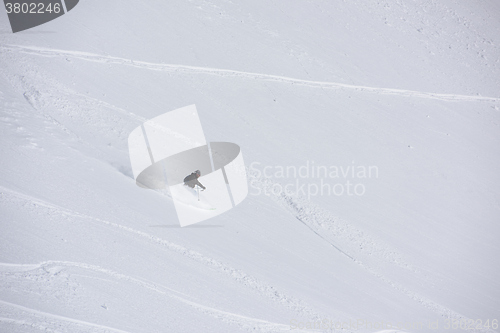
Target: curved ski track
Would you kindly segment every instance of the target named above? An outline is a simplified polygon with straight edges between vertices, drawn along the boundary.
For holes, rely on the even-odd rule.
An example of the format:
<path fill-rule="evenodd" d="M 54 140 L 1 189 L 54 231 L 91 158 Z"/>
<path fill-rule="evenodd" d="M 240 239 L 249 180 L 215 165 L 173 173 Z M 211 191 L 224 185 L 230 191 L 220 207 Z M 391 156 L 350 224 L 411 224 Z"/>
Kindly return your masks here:
<path fill-rule="evenodd" d="M 38 270 L 45 272 L 50 272 L 51 267 L 58 267 L 62 266 L 66 268 L 73 267 L 96 272 L 103 273 L 113 278 L 133 283 L 141 287 L 175 299 L 192 307 L 201 312 L 221 320 L 229 324 L 234 324 L 238 326 L 242 329 L 253 330 L 257 330 L 264 332 L 289 331 L 290 327 L 284 324 L 274 323 L 264 320 L 249 317 L 221 310 L 194 302 L 180 296 L 182 293 L 167 287 L 141 279 L 136 278 L 94 265 L 83 263 L 64 261 L 46 261 L 39 264 L 14 264 L 0 263 L 0 276 L 5 272 L 28 272 Z M 89 326 L 95 329 L 116 332 L 126 332 L 121 330 L 52 314 L 36 310 L 1 300 L 0 301 L 0 309 L 2 305 L 21 310 L 30 314 L 54 319 L 67 322 L 81 326 Z"/>
<path fill-rule="evenodd" d="M 11 189 L 0 186 L 0 200 L 5 200 L 7 196 L 19 199 L 34 206 L 52 210 L 57 214 L 78 218 L 89 219 L 92 223 L 103 224 L 113 227 L 145 239 L 149 242 L 163 247 L 216 270 L 231 277 L 234 281 L 254 290 L 259 294 L 297 313 L 315 320 L 332 319 L 325 315 L 318 313 L 302 301 L 277 290 L 272 286 L 260 281 L 240 270 L 234 268 L 222 262 L 180 245 L 135 229 L 113 222 L 73 211 L 31 196 L 23 194 Z M 263 332 L 268 332 L 268 326 L 272 323 L 259 326 Z M 289 330 L 289 326 L 279 324 L 275 325 L 281 325 L 279 330 L 284 330 L 284 326 Z M 26 265 L 26 267 L 32 269 L 37 267 L 37 265 Z M 141 281 L 136 279 L 131 282 Z"/>
<path fill-rule="evenodd" d="M 2 317 L 0 317 L 0 322 L 14 323 L 21 326 L 25 326 L 39 329 L 45 332 L 62 332 L 62 331 L 50 328 L 50 326 L 56 326 L 55 324 L 62 321 L 72 325 L 71 330 L 77 330 L 77 327 L 84 327 L 91 328 L 95 332 L 111 332 L 126 333 L 128 332 L 106 326 L 75 319 L 40 311 L 8 302 L 0 300 L 0 308 L 5 307 L 10 308 L 10 310 L 15 309 L 22 312 L 24 316 L 28 315 L 32 321 L 20 320 Z M 35 323 L 35 318 L 42 318 L 46 321 L 42 323 Z M 47 322 L 49 318 L 57 323 Z M 6 311 L 2 309 L 4 314 Z"/>
<path fill-rule="evenodd" d="M 224 263 L 179 245 L 138 230 L 109 221 L 77 212 L 52 204 L 40 199 L 0 186 L 0 195 L 9 195 L 27 202 L 33 205 L 53 210 L 59 214 L 87 219 L 123 230 L 146 239 L 150 242 L 163 246 L 186 257 L 218 270 L 230 276 L 236 281 L 255 290 L 262 295 L 267 297 L 285 307 L 318 320 L 330 319 L 317 313 L 312 309 L 302 304 L 302 302 L 275 290 L 275 288 L 261 282 L 241 271 L 233 268 Z M 412 291 L 399 284 L 394 282 L 346 253 L 316 231 L 308 223 L 314 222 L 315 216 L 299 219 L 298 214 L 301 210 L 296 211 L 296 200 L 283 194 L 274 199 L 294 213 L 296 218 L 306 225 L 318 235 L 371 274 L 390 286 L 397 291 L 405 295 L 422 306 L 443 317 L 459 320 L 470 320 L 470 319 L 450 309 Z M 289 330 L 289 326 L 229 313 L 201 305 L 193 302 L 192 306 L 229 322 L 236 322 L 242 327 L 247 327 L 248 319 L 256 323 L 260 323 L 259 326 L 250 326 L 265 332 L 269 332 L 270 325 L 274 325 L 272 329 Z M 143 281 L 92 265 L 67 262 L 49 261 L 38 265 L 0 264 L 5 267 L 9 266 L 22 268 L 33 269 L 45 264 L 64 263 L 70 266 L 81 267 L 109 274 L 134 283 L 138 283 L 147 288 L 155 290 L 156 286 Z M 471 332 L 495 332 L 489 329 L 472 329 Z M 322 216 L 328 219 L 322 222 L 331 222 L 332 217 L 327 214 Z M 310 204 L 309 209 L 321 210 Z M 176 296 L 182 302 L 192 302 Z M 171 292 L 180 293 L 165 287 L 161 287 Z M 245 318 L 246 323 L 241 323 L 241 318 Z M 222 316 L 224 312 L 226 317 Z M 235 319 L 239 318 L 240 322 Z"/>

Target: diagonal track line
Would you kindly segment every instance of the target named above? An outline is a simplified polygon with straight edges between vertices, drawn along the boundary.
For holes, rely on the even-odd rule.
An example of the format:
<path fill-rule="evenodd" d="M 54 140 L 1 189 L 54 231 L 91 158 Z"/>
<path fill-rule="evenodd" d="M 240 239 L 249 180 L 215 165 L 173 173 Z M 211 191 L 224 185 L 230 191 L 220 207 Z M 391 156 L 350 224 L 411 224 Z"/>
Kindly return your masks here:
<path fill-rule="evenodd" d="M 237 77 L 241 78 L 268 81 L 314 88 L 333 89 L 347 89 L 356 91 L 408 97 L 432 99 L 446 101 L 475 101 L 500 103 L 500 97 L 473 96 L 469 95 L 450 94 L 446 94 L 399 89 L 372 87 L 334 82 L 306 80 L 283 76 L 224 69 L 173 64 L 155 63 L 117 57 L 85 52 L 54 49 L 31 46 L 11 45 L 0 45 L 0 50 L 11 52 L 18 52 L 37 56 L 54 57 L 61 57 L 78 59 L 86 61 L 110 64 L 115 64 L 129 66 L 148 70 L 170 72 L 181 74 L 204 74 L 225 77 Z"/>

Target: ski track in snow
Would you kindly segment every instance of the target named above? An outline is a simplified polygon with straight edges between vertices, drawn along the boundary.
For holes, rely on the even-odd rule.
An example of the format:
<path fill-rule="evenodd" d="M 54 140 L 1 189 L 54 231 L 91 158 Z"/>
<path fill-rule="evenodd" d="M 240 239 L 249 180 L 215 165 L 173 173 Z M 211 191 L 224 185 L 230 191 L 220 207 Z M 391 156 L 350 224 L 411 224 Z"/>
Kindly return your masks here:
<path fill-rule="evenodd" d="M 473 320 L 433 301 L 408 289 L 402 285 L 391 280 L 356 258 L 356 254 L 361 255 L 373 255 L 380 259 L 396 265 L 415 274 L 420 273 L 419 270 L 404 261 L 400 255 L 389 247 L 367 235 L 353 226 L 339 220 L 334 217 L 327 211 L 313 204 L 309 201 L 299 197 L 289 195 L 283 192 L 276 194 L 272 191 L 274 183 L 269 179 L 256 177 L 247 167 L 247 172 L 252 183 L 271 195 L 273 200 L 277 202 L 287 210 L 298 220 L 318 236 L 329 244 L 342 254 L 374 276 L 382 281 L 400 293 L 402 293 L 422 306 L 445 318 L 453 319 L 459 322 L 463 321 L 468 322 Z M 350 243 L 354 243 L 359 252 L 350 254 L 339 247 L 329 238 L 324 236 L 325 230 L 332 238 L 343 239 Z M 479 329 L 467 328 L 467 331 L 474 332 L 496 332 L 490 329 Z M 359 247 L 364 250 L 359 251 Z"/>
<path fill-rule="evenodd" d="M 277 291 L 274 287 L 265 284 L 239 270 L 233 268 L 213 258 L 207 257 L 200 253 L 141 231 L 109 221 L 70 210 L 13 190 L 0 186 L 0 196 L 7 194 L 28 202 L 34 205 L 54 210 L 58 213 L 63 215 L 87 219 L 120 229 L 142 237 L 153 243 L 164 246 L 168 249 L 220 271 L 230 276 L 236 281 L 255 290 L 259 293 L 282 305 L 299 313 L 313 318 L 313 321 L 319 321 L 330 318 L 318 314 L 310 308 L 301 304 L 302 302 Z M 382 275 L 345 252 L 315 231 L 315 233 L 368 272 L 390 286 L 394 289 L 410 298 L 424 307 L 445 318 L 470 321 L 471 319 L 412 291 Z M 39 265 L 0 264 L 0 266 L 22 269 L 33 269 L 45 264 L 56 263 L 64 263 L 78 267 L 82 267 L 114 275 L 133 282 L 138 283 L 147 288 L 151 289 L 151 285 L 146 282 L 91 265 L 66 262 L 48 261 Z M 225 321 L 232 323 L 238 323 L 240 327 L 245 328 L 250 327 L 255 329 L 257 326 L 247 326 L 249 323 L 242 323 L 240 318 L 249 318 L 208 307 L 192 302 L 192 306 Z M 277 196 L 276 200 L 293 211 L 294 199 L 290 197 L 283 200 L 283 196 Z M 259 330 L 267 333 L 271 323 L 257 319 L 250 318 L 255 323 L 260 323 Z M 468 329 L 472 332 L 495 332 L 490 329 Z M 302 220 L 295 216 L 300 221 L 314 231 L 312 227 L 308 225 L 311 221 L 307 219 Z M 291 327 L 281 324 L 274 324 L 279 326 L 279 330 L 284 330 L 284 325 L 288 331 Z M 178 297 L 180 301 L 191 302 L 182 298 Z M 176 291 L 163 287 L 166 290 L 177 293 Z M 331 223 L 331 218 L 326 221 L 322 221 Z M 276 329 L 276 325 L 271 331 Z"/>
<path fill-rule="evenodd" d="M 335 89 L 348 89 L 357 91 L 399 96 L 440 100 L 447 101 L 467 101 L 500 102 L 500 97 L 490 97 L 452 94 L 445 94 L 398 89 L 372 87 L 346 84 L 334 82 L 316 81 L 299 79 L 283 76 L 214 68 L 171 64 L 154 63 L 85 52 L 63 50 L 31 46 L 11 45 L 2 45 L 0 49 L 12 52 L 19 52 L 37 56 L 73 58 L 88 61 L 102 63 L 124 65 L 149 70 L 178 73 L 199 74 L 206 74 L 226 77 L 241 77 L 247 79 L 261 80 L 305 86 L 314 88 Z"/>
<path fill-rule="evenodd" d="M 183 256 L 217 270 L 231 277 L 234 281 L 239 283 L 254 290 L 259 294 L 268 298 L 282 306 L 314 321 L 335 319 L 318 313 L 310 307 L 306 305 L 300 300 L 279 291 L 274 287 L 264 283 L 251 276 L 224 263 L 183 246 L 149 234 L 145 232 L 121 225 L 117 223 L 73 211 L 31 196 L 0 186 L 0 201 L 4 201 L 6 196 L 10 196 L 14 198 L 20 199 L 33 205 L 52 210 L 61 215 L 87 219 L 95 223 L 108 225 L 141 237 L 154 244 L 159 245 Z M 13 264 L 0 264 L 6 267 L 9 265 L 14 267 L 32 269 L 40 265 L 29 265 L 21 266 Z M 269 324 L 262 325 L 262 322 L 259 327 L 264 332 L 269 332 L 268 328 Z M 216 316 L 227 319 L 228 321 L 229 317 L 221 317 L 224 311 L 212 309 L 221 312 Z M 289 330 L 290 326 L 276 323 L 282 331 L 284 325 Z M 209 311 L 209 307 L 206 307 L 205 311 Z M 233 315 L 232 320 L 238 315 Z M 240 318 L 250 318 L 242 316 Z M 252 330 L 256 327 L 252 325 Z"/>
<path fill-rule="evenodd" d="M 0 272 L 12 272 L 28 272 L 36 270 L 42 270 L 48 273 L 52 267 L 58 268 L 61 266 L 69 268 L 74 267 L 92 271 L 102 273 L 117 279 L 133 283 L 141 287 L 175 299 L 192 307 L 205 314 L 209 315 L 229 324 L 237 325 L 242 329 L 252 331 L 257 330 L 263 332 L 290 331 L 290 326 L 283 324 L 275 323 L 260 319 L 253 318 L 221 310 L 194 302 L 177 295 L 184 294 L 172 289 L 159 284 L 136 278 L 94 265 L 83 263 L 64 261 L 46 261 L 39 264 L 12 264 L 0 263 Z M 78 324 L 90 326 L 107 331 L 120 332 L 126 332 L 121 330 L 69 318 L 32 309 L 4 301 L 0 300 L 0 306 L 3 304 L 32 314 Z M 302 330 L 301 332 L 308 332 Z"/>
<path fill-rule="evenodd" d="M 59 129 L 63 137 L 57 138 L 65 144 L 76 142 L 81 145 L 79 151 L 88 157 L 93 158 L 110 165 L 126 176 L 133 178 L 128 152 L 127 141 L 130 131 L 149 119 L 97 99 L 78 92 L 61 83 L 28 59 L 22 59 L 23 63 L 17 70 L 11 71 L 9 67 L 0 67 L 0 77 L 4 77 L 18 93 L 23 95 L 26 100 L 37 112 L 30 114 L 16 110 L 4 109 L 5 116 L 0 119 L 6 121 L 9 125 L 20 120 L 37 118 L 45 123 L 47 127 Z M 6 63 L 21 62 L 19 54 L 2 55 L 0 46 L 0 59 Z M 87 138 L 90 136 L 101 138 L 101 143 L 97 144 Z M 33 133 L 29 133 L 34 141 L 40 141 L 39 137 L 35 138 Z M 109 144 L 100 144 L 105 141 Z"/>
<path fill-rule="evenodd" d="M 0 323 L 6 323 L 13 324 L 16 326 L 23 326 L 31 328 L 34 328 L 44 332 L 63 333 L 62 331 L 52 329 L 43 324 L 36 324 L 32 322 L 28 322 L 24 320 L 18 320 L 2 317 L 0 317 Z"/>
<path fill-rule="evenodd" d="M 2 309 L 2 313 L 6 313 L 5 308 L 12 311 L 14 309 L 22 313 L 23 317 L 29 316 L 32 321 L 9 319 L 11 318 L 0 318 L 0 322 L 9 322 L 24 326 L 33 327 L 44 331 L 61 332 L 50 327 L 52 326 L 61 326 L 57 323 L 64 322 L 71 326 L 64 327 L 63 331 L 68 331 L 69 328 L 73 332 L 80 332 L 80 327 L 91 327 L 93 332 L 108 332 L 129 333 L 125 331 L 109 327 L 67 317 L 53 314 L 33 309 L 26 307 L 1 300 L 0 301 L 0 309 Z M 50 319 L 55 320 L 55 322 L 47 321 Z M 37 320 L 42 320 L 42 322 L 38 324 Z M 88 329 L 83 331 L 88 333 Z"/>
<path fill-rule="evenodd" d="M 273 189 L 276 184 L 271 179 L 259 177 L 251 170 L 247 167 L 247 173 L 250 183 L 259 188 L 265 193 L 269 193 L 274 200 L 288 211 L 298 220 L 313 232 L 345 256 L 353 261 L 358 262 L 355 258 L 356 254 L 366 255 L 395 265 L 411 272 L 418 273 L 417 269 L 405 261 L 399 253 L 381 241 L 377 240 L 366 233 L 350 224 L 335 217 L 328 211 L 312 203 L 308 200 L 299 196 L 290 195 L 282 191 L 278 194 L 274 193 Z M 333 242 L 331 238 L 336 239 L 355 247 L 350 252 L 342 249 Z M 324 237 L 325 232 L 331 237 Z"/>
<path fill-rule="evenodd" d="M 282 194 L 272 198 L 285 208 L 299 221 L 338 251 L 379 279 L 423 306 L 446 318 L 467 320 L 467 318 L 451 310 L 413 292 L 385 277 L 357 259 L 357 255 L 370 255 L 416 273 L 416 269 L 401 259 L 400 255 L 351 225 L 335 219 L 329 212 L 319 208 L 308 201 Z M 443 94 L 394 89 L 378 88 L 350 85 L 338 83 L 302 80 L 288 77 L 228 70 L 211 68 L 165 64 L 159 64 L 82 52 L 24 46 L 8 45 L 0 48 L 7 51 L 23 53 L 36 56 L 73 58 L 93 62 L 130 66 L 150 70 L 187 74 L 203 74 L 261 80 L 318 88 L 337 89 L 349 89 L 366 92 L 450 101 L 477 101 L 500 102 L 500 98 Z M 223 263 L 182 246 L 129 227 L 76 212 L 14 191 L 0 186 L 0 190 L 8 192 L 33 204 L 55 210 L 61 214 L 91 220 L 95 223 L 102 223 L 132 233 L 203 264 L 216 269 L 230 276 L 236 281 L 281 304 L 292 310 L 317 318 L 324 318 L 300 302 L 277 291 L 273 287 L 265 284 L 246 274 Z M 113 109 L 129 117 L 132 122 L 145 122 L 144 118 L 90 97 L 78 94 L 78 98 L 85 100 L 90 109 L 103 107 Z M 54 104 L 44 99 L 42 94 L 31 86 L 24 87 L 25 97 L 35 109 L 42 109 L 47 103 Z M 240 327 L 256 327 L 246 326 L 244 319 L 236 320 L 236 314 L 225 315 L 216 309 L 206 308 L 206 312 L 226 321 L 239 323 Z M 52 88 L 63 94 L 63 98 L 55 102 L 56 106 L 69 107 L 71 102 L 64 100 L 64 96 L 75 93 L 64 86 L 52 84 Z M 347 251 L 334 243 L 334 238 L 355 246 L 355 251 Z M 261 331 L 271 328 L 272 323 L 260 323 L 258 319 L 248 318 L 259 323 Z M 23 325 L 23 321 L 8 320 L 0 318 L 0 322 L 8 322 Z M 270 186 L 261 180 L 257 180 L 262 182 L 261 186 Z M 478 332 L 493 332 L 490 330 L 478 330 Z M 41 265 L 31 265 L 34 270 Z M 66 132 L 68 131 L 62 124 L 58 123 Z M 199 305 L 199 310 L 203 310 L 203 305 Z M 22 81 L 23 85 L 30 84 Z"/>

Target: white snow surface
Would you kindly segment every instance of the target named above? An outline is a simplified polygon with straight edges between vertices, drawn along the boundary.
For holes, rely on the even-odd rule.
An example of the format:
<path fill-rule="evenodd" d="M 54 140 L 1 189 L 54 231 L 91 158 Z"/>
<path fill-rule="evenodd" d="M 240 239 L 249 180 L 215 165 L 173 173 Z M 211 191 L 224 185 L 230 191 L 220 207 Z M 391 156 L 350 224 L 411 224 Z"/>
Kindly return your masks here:
<path fill-rule="evenodd" d="M 208 0 L 164 1 L 83 0 L 69 13 L 51 22 L 13 35 L 3 6 L 0 13 L 0 332 L 500 332 L 493 323 L 500 319 L 500 7 L 498 0 L 252 1 Z M 132 176 L 127 144 L 128 133 L 150 118 L 195 103 L 208 141 L 230 141 L 240 145 L 248 170 L 250 194 L 245 201 L 227 213 L 186 228 L 180 228 L 170 193 L 139 188 Z M 289 184 L 319 185 L 322 178 L 279 174 L 280 167 L 298 170 L 306 166 L 336 166 L 348 174 L 322 179 L 327 184 L 362 184 L 363 195 L 279 191 Z M 372 166 L 376 173 L 364 178 L 350 171 Z"/>

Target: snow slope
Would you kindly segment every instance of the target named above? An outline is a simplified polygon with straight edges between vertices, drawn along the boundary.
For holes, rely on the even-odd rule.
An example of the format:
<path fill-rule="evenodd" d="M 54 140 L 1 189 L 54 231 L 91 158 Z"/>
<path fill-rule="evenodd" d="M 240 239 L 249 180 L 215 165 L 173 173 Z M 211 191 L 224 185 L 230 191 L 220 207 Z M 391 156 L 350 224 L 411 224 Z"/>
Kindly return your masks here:
<path fill-rule="evenodd" d="M 196 0 L 135 2 L 83 0 L 69 14 L 28 31 L 12 34 L 3 7 L 0 17 L 0 332 L 381 332 L 464 331 L 445 327 L 453 320 L 467 320 L 467 332 L 499 332 L 478 323 L 500 319 L 499 219 L 500 215 L 500 81 L 500 7 L 497 1 L 252 1 L 245 2 Z M 249 174 L 250 194 L 236 209 L 196 225 L 180 229 L 169 193 L 144 190 L 134 184 L 126 143 L 129 133 L 146 120 L 169 111 L 196 103 L 207 140 L 234 142 L 241 146 Z M 378 173 L 364 178 L 349 174 L 325 182 L 363 184 L 364 195 L 295 193 L 275 190 L 290 184 L 319 185 L 321 178 L 276 174 L 280 167 L 298 169 L 306 165 L 346 168 L 375 166 Z"/>

